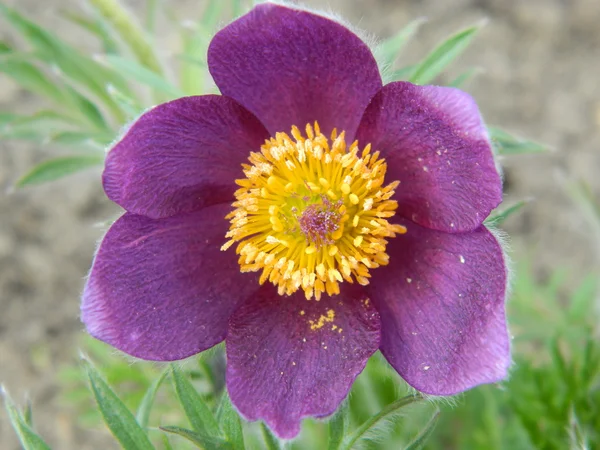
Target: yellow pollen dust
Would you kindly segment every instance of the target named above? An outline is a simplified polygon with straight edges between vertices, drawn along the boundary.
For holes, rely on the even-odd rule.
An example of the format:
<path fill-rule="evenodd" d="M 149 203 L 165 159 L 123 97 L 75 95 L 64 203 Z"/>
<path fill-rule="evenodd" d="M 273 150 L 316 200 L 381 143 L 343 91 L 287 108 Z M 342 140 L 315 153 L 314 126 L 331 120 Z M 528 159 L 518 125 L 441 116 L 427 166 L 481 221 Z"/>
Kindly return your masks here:
<path fill-rule="evenodd" d="M 369 270 L 388 264 L 389 257 L 385 252 L 388 239 L 407 232 L 405 227 L 387 222 L 397 210 L 397 202 L 391 199 L 399 182 L 383 185 L 387 166 L 377 151 L 372 153 L 370 143 L 361 151 L 357 141 L 348 146 L 343 132 L 338 135 L 335 128 L 329 139 L 323 135 L 315 121 L 314 127 L 308 124 L 305 129 L 306 136 L 294 125 L 291 131 L 292 137 L 282 132 L 267 140 L 259 152 L 252 152 L 249 158 L 250 164 L 242 164 L 246 178 L 235 181 L 240 187 L 235 193 L 234 210 L 225 217 L 232 223 L 226 237 L 230 239 L 220 248 L 225 251 L 235 243 L 242 272 L 254 272 L 262 270 L 260 285 L 268 281 L 277 286 L 279 295 L 290 295 L 300 289 L 304 290 L 307 299 L 315 298 L 319 300 L 322 294 L 334 295 L 340 292 L 339 283 L 344 281 L 368 285 L 370 276 Z"/>
<path fill-rule="evenodd" d="M 335 317 L 335 312 L 332 308 L 327 311 L 327 315 L 322 315 L 317 319 L 319 320 L 309 320 L 311 330 L 315 331 L 316 330 L 321 329 L 326 323 L 330 323 L 334 321 Z M 335 328 L 332 329 L 335 330 Z"/>

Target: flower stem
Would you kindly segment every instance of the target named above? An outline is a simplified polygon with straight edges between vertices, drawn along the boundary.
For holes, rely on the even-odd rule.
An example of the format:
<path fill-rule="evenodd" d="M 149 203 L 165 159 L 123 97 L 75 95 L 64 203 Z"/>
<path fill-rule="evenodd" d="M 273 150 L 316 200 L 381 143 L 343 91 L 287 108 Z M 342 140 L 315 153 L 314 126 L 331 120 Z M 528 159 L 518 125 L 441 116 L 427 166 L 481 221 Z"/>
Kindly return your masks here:
<path fill-rule="evenodd" d="M 408 395 L 388 405 L 379 412 L 368 419 L 351 435 L 347 437 L 340 448 L 343 450 L 348 450 L 352 449 L 355 442 L 363 437 L 381 421 L 392 415 L 402 408 L 416 402 L 423 400 L 423 397 L 420 393 L 415 395 Z"/>

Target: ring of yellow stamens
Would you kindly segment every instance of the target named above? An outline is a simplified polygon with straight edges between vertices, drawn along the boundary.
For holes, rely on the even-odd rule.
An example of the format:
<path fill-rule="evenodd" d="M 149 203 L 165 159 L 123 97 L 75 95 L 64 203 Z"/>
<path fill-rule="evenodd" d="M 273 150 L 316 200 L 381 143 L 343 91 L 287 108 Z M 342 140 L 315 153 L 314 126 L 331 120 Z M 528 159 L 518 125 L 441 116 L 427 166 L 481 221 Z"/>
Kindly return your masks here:
<path fill-rule="evenodd" d="M 383 186 L 387 166 L 384 160 L 379 158 L 379 152 L 372 153 L 370 144 L 360 151 L 356 141 L 347 148 L 343 132 L 339 135 L 333 130 L 330 141 L 321 132 L 317 123 L 313 126 L 306 125 L 306 138 L 295 125 L 291 132 L 293 139 L 285 133 L 278 133 L 261 147 L 261 152 L 252 152 L 249 158 L 250 164 L 243 164 L 244 178 L 235 181 L 240 187 L 235 194 L 234 211 L 225 217 L 232 223 L 225 242 L 221 249 L 226 250 L 236 242 L 242 272 L 261 271 L 260 284 L 269 281 L 278 287 L 279 295 L 290 294 L 302 288 L 308 300 L 314 296 L 318 301 L 324 291 L 331 295 L 339 294 L 339 283 L 345 280 L 351 283 L 355 280 L 362 285 L 369 284 L 369 270 L 388 263 L 389 257 L 385 252 L 388 238 L 405 233 L 405 226 L 390 224 L 387 220 L 395 214 L 397 202 L 391 199 L 399 181 Z"/>

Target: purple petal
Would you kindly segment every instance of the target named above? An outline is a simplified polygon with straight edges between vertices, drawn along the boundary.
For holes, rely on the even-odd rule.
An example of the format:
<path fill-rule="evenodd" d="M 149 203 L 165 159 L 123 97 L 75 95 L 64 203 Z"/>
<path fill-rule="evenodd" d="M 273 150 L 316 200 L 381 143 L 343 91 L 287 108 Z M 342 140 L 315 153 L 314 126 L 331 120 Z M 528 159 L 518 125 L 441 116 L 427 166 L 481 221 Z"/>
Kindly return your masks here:
<path fill-rule="evenodd" d="M 344 130 L 351 141 L 361 117 L 369 101 L 382 85 L 376 62 L 369 48 L 353 33 L 338 23 L 318 15 L 284 6 L 267 3 L 260 5 L 216 34 L 209 47 L 208 56 L 209 69 L 217 85 L 223 94 L 232 97 L 256 115 L 271 133 L 288 132 L 293 124 L 303 129 L 307 123 L 318 121 L 323 132 L 327 135 L 335 126 L 340 132 Z"/>
<path fill-rule="evenodd" d="M 348 392 L 354 379 L 364 368 L 368 358 L 377 350 L 380 340 L 380 318 L 360 287 L 348 285 L 343 288 L 341 294 L 333 297 L 324 296 L 320 301 L 307 301 L 301 292 L 288 297 L 279 296 L 271 285 L 266 285 L 231 316 L 227 341 L 227 385 L 232 401 L 243 415 L 250 420 L 263 419 L 281 438 L 293 438 L 299 432 L 301 418 L 308 416 L 322 417 L 333 413 Z"/>
<path fill-rule="evenodd" d="M 372 144 L 388 162 L 386 182 L 397 180 L 401 182 L 394 197 L 400 202 L 396 213 L 426 227 L 449 232 L 467 231 L 477 228 L 502 199 L 501 181 L 495 166 L 489 138 L 475 102 L 469 95 L 457 89 L 432 86 L 418 86 L 405 82 L 387 84 L 374 98 L 367 109 L 357 133 L 361 145 Z"/>
<path fill-rule="evenodd" d="M 175 360 L 184 358 L 209 348 L 223 340 L 226 334 L 228 318 L 237 305 L 259 287 L 256 276 L 240 274 L 235 252 L 220 252 L 228 225 L 224 217 L 230 210 L 230 205 L 218 205 L 196 212 L 158 220 L 127 213 L 114 223 L 101 243 L 83 294 L 82 307 L 82 319 L 91 335 L 131 355 L 148 360 Z"/>
<path fill-rule="evenodd" d="M 183 98 L 159 105 L 142 115 L 108 154 L 103 178 L 104 188 L 109 198 L 130 212 L 154 218 L 159 218 L 200 209 L 207 206 L 230 201 L 236 188 L 234 180 L 243 176 L 241 164 L 247 161 L 250 151 L 258 151 L 269 134 L 253 115 L 232 100 L 221 96 L 208 95 Z"/>
<path fill-rule="evenodd" d="M 390 265 L 374 270 L 369 292 L 382 318 L 382 339 L 381 350 L 390 363 L 411 386 L 425 393 L 437 395 L 451 395 L 484 383 L 496 382 L 506 377 L 510 362 L 509 343 L 505 318 L 505 305 L 507 273 L 502 250 L 494 236 L 483 226 L 471 232 L 456 234 L 434 231 L 406 222 L 408 232 L 391 240 L 388 249 L 390 256 Z"/>

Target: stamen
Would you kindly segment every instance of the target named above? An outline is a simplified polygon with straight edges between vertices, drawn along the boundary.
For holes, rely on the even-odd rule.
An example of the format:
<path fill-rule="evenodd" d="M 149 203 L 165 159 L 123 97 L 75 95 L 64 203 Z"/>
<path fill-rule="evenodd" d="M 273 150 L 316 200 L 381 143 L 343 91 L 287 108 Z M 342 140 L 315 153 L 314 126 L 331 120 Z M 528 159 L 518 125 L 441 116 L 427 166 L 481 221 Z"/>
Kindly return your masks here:
<path fill-rule="evenodd" d="M 319 300 L 323 293 L 334 296 L 340 292 L 339 283 L 345 281 L 365 285 L 369 283 L 369 270 L 387 264 L 390 258 L 385 252 L 388 239 L 407 232 L 404 226 L 387 222 L 395 213 L 397 202 L 391 199 L 398 182 L 383 186 L 387 165 L 377 152 L 372 153 L 370 144 L 360 151 L 356 141 L 349 145 L 345 142 L 345 133 L 334 130 L 329 139 L 320 132 L 319 125 L 305 126 L 306 138 L 295 125 L 291 131 L 292 137 L 285 133 L 278 133 L 261 147 L 261 151 L 250 153 L 249 164 L 242 165 L 246 179 L 235 180 L 239 188 L 235 193 L 234 211 L 225 217 L 232 223 L 221 250 L 226 250 L 236 242 L 242 272 L 261 271 L 260 285 L 268 281 L 277 286 L 280 295 L 289 295 L 302 288 L 307 298 Z"/>

